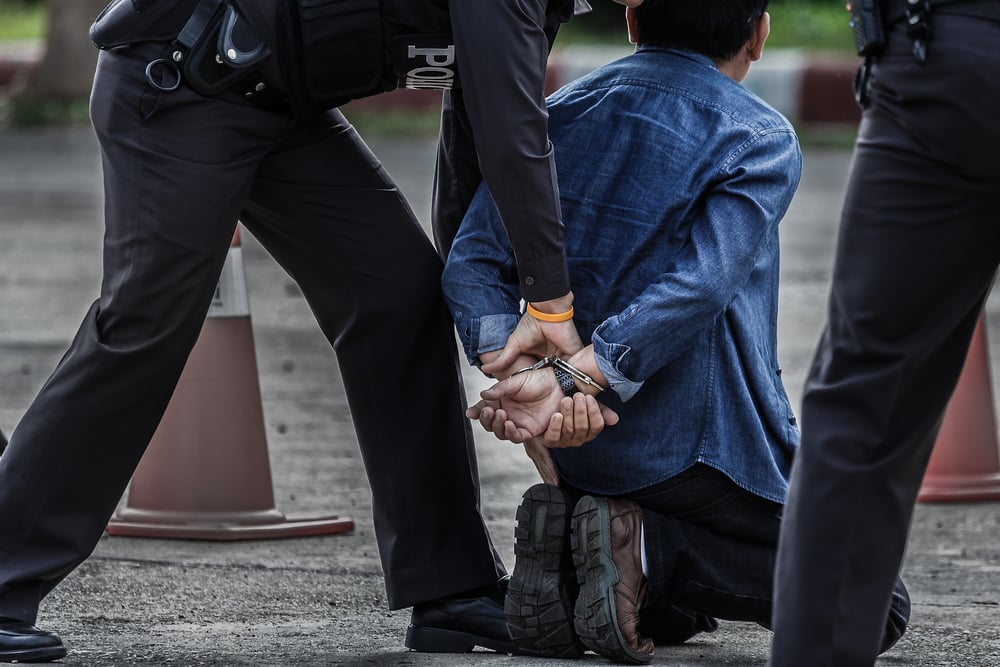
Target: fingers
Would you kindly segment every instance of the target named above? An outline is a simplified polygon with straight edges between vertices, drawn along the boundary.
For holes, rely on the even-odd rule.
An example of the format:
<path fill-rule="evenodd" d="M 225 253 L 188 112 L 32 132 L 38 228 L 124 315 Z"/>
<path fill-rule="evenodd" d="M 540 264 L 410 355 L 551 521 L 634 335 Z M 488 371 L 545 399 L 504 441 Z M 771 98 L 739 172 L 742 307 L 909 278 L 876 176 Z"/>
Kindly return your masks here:
<path fill-rule="evenodd" d="M 547 428 L 540 438 L 545 447 L 571 447 L 581 445 L 597 437 L 606 425 L 605 413 L 601 405 L 594 397 L 577 392 L 572 398 L 563 398 L 560 407 L 560 411 L 551 416 Z M 612 411 L 606 410 L 611 417 L 617 420 L 617 414 Z"/>
<path fill-rule="evenodd" d="M 597 401 L 593 396 L 577 393 L 574 397 L 574 422 L 575 430 L 584 431 L 592 431 L 596 429 L 597 434 L 604 428 L 604 420 L 599 406 Z M 593 437 L 597 437 L 595 432 Z"/>
<path fill-rule="evenodd" d="M 508 343 L 492 361 L 482 364 L 481 369 L 483 372 L 491 375 L 498 375 L 502 374 L 509 369 L 520 356 L 524 353 L 518 346 L 512 345 L 509 340 Z"/>
<path fill-rule="evenodd" d="M 478 421 L 485 431 L 492 434 L 499 439 L 521 444 L 534 437 L 530 430 L 520 427 L 508 418 L 507 412 L 498 407 L 494 407 L 484 400 L 467 409 L 466 415 L 470 420 Z"/>
<path fill-rule="evenodd" d="M 509 370 L 512 365 L 521 357 L 526 355 L 538 358 L 546 355 L 545 344 L 545 338 L 542 334 L 535 319 L 528 315 L 523 315 L 515 329 L 508 338 L 504 347 L 496 357 L 481 367 L 484 372 L 497 375 Z"/>
<path fill-rule="evenodd" d="M 603 419 L 605 424 L 611 426 L 616 425 L 620 419 L 619 415 L 613 410 L 601 403 L 597 402 Z"/>
<path fill-rule="evenodd" d="M 546 447 L 554 446 L 558 446 L 562 436 L 563 426 L 565 419 L 565 412 L 557 412 L 552 415 L 547 428 L 542 437 L 543 442 Z M 564 403 L 570 400 L 571 399 L 564 399 Z"/>
<path fill-rule="evenodd" d="M 528 378 L 528 374 L 524 374 L 505 379 L 480 392 L 480 397 L 487 401 L 496 401 L 516 395 L 523 387 Z"/>
<path fill-rule="evenodd" d="M 495 358 L 482 365 L 483 372 L 492 375 L 498 375 L 508 371 L 519 358 L 526 355 L 538 358 L 550 355 L 571 356 L 584 347 L 573 320 L 555 323 L 542 322 L 529 315 L 524 314 L 514 331 L 508 338 L 504 347 Z"/>

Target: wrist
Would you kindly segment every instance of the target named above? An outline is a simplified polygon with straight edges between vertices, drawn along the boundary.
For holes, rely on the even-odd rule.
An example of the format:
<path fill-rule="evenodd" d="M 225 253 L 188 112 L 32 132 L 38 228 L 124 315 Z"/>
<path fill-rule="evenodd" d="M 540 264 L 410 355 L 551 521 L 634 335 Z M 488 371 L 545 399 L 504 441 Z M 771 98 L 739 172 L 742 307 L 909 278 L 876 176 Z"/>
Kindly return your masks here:
<path fill-rule="evenodd" d="M 576 382 L 583 392 L 595 395 L 610 387 L 610 383 L 599 368 L 593 349 L 593 345 L 588 345 L 574 354 L 566 358 L 564 361 L 586 376 L 600 388 L 599 390 L 581 381 Z"/>
<path fill-rule="evenodd" d="M 516 375 L 527 372 L 551 368 L 557 383 L 564 394 L 570 397 L 579 392 L 595 396 L 604 391 L 606 387 L 586 372 L 564 360 L 554 356 L 544 358 L 531 365 L 515 371 L 512 375 Z"/>

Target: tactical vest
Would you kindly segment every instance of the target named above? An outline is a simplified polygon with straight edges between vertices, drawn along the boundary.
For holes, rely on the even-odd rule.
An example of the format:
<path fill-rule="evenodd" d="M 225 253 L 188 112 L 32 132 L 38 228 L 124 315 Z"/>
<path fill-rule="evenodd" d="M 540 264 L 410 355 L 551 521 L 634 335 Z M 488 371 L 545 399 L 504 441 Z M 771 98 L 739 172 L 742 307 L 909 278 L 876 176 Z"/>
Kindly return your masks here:
<path fill-rule="evenodd" d="M 398 88 L 447 89 L 459 85 L 447 0 L 282 0 L 279 12 L 279 54 L 289 95 L 300 106 L 330 108 L 358 98 L 370 96 Z M 573 16 L 574 0 L 549 0 L 547 23 L 565 22 Z"/>

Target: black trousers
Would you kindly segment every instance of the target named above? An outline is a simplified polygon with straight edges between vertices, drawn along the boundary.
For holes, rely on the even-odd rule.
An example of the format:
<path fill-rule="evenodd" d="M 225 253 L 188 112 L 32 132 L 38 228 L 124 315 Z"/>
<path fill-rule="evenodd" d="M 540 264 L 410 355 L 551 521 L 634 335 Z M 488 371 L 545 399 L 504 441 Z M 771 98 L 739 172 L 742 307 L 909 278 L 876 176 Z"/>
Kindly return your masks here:
<path fill-rule="evenodd" d="M 715 468 L 702 464 L 696 464 L 687 470 L 659 484 L 615 497 L 632 501 L 640 505 L 647 567 L 647 596 L 640 613 L 639 633 L 659 645 L 681 643 L 697 632 L 709 629 L 706 617 L 755 622 L 770 627 L 774 566 L 782 506 L 744 490 Z M 589 493 L 564 482 L 560 484 L 575 501 Z"/>
<path fill-rule="evenodd" d="M 103 285 L 71 346 L 18 425 L 0 462 L 0 615 L 34 622 L 40 599 L 93 551 L 160 419 L 206 315 L 238 218 L 299 285 L 338 359 L 372 491 L 375 528 L 392 609 L 495 582 L 503 571 L 479 511 L 478 474 L 470 426 L 464 415 L 464 397 L 453 330 L 440 290 L 441 261 L 404 199 L 379 162 L 340 113 L 332 111 L 299 123 L 286 112 L 258 109 L 237 94 L 206 98 L 184 87 L 160 94 L 143 79 L 146 64 L 163 53 L 163 45 L 145 44 L 100 54 L 90 111 L 103 153 L 106 201 Z"/>
<path fill-rule="evenodd" d="M 724 619 L 756 622 L 769 628 L 775 555 L 782 506 L 742 489 L 721 472 L 702 463 L 664 482 L 623 496 L 641 506 L 648 570 L 648 598 L 640 614 L 641 628 L 655 635 L 658 629 L 655 622 L 676 608 Z"/>
<path fill-rule="evenodd" d="M 870 665 L 874 662 L 894 581 L 902 561 L 913 508 L 945 407 L 956 382 L 978 317 L 1000 261 L 1000 175 L 995 164 L 1000 151 L 1000 49 L 1000 23 L 939 12 L 933 15 L 926 65 L 916 64 L 902 25 L 891 32 L 888 50 L 875 67 L 870 106 L 864 112 L 844 206 L 826 327 L 805 388 L 802 410 L 802 445 L 795 459 L 779 548 L 772 666 Z"/>

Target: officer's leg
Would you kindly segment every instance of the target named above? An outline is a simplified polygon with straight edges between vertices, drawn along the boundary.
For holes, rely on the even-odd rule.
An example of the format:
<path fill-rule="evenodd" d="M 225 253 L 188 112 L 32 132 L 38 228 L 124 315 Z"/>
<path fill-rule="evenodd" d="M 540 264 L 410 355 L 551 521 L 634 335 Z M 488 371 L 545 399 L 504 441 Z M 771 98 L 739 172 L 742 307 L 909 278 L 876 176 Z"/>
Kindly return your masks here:
<path fill-rule="evenodd" d="M 257 161 L 267 148 L 242 139 L 245 134 L 260 142 L 263 135 L 280 129 L 262 127 L 246 107 L 201 97 L 186 89 L 159 96 L 144 82 L 145 64 L 163 49 L 152 44 L 101 54 L 95 81 L 91 116 L 103 151 L 106 198 L 106 222 L 102 294 L 88 312 L 72 344 L 18 425 L 0 464 L 0 615 L 33 623 L 40 599 L 93 550 L 162 414 L 203 321 L 224 260 L 240 206 Z"/>
<path fill-rule="evenodd" d="M 924 69 L 909 62 L 908 43 L 897 44 L 899 52 L 879 72 L 880 83 L 863 123 L 844 211 L 827 326 L 802 400 L 803 443 L 795 459 L 780 543 L 776 589 L 774 665 L 871 665 L 879 648 L 892 589 L 901 562 L 914 503 L 941 416 L 959 374 L 982 303 L 991 284 L 1000 251 L 1000 187 L 990 163 L 1000 140 L 994 120 L 1000 109 L 1000 99 L 991 69 L 976 54 L 977 35 L 961 25 L 961 39 L 949 40 L 953 25 L 937 20 L 931 56 L 965 57 L 963 66 L 942 70 L 932 57 Z M 966 88 L 980 71 L 974 86 L 981 99 L 971 114 L 962 95 L 950 94 L 948 87 Z"/>
<path fill-rule="evenodd" d="M 249 204 L 241 219 L 298 283 L 336 352 L 372 490 L 375 525 L 391 608 L 400 608 L 479 586 L 495 584 L 502 570 L 479 511 L 478 474 L 470 427 L 466 418 L 454 333 L 440 290 L 441 262 L 402 196 L 377 160 L 339 112 L 330 112 L 307 126 L 277 149 L 260 169 Z"/>

